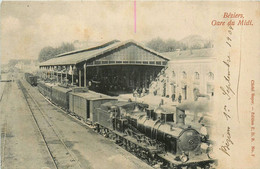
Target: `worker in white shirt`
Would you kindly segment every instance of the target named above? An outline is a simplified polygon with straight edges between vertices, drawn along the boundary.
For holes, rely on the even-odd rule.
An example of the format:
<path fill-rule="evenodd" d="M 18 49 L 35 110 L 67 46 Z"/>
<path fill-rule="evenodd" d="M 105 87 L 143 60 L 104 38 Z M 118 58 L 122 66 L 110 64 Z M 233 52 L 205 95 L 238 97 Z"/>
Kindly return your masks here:
<path fill-rule="evenodd" d="M 200 130 L 200 133 L 202 138 L 202 142 L 206 142 L 208 139 L 209 138 L 207 129 L 203 123 L 202 126 Z"/>

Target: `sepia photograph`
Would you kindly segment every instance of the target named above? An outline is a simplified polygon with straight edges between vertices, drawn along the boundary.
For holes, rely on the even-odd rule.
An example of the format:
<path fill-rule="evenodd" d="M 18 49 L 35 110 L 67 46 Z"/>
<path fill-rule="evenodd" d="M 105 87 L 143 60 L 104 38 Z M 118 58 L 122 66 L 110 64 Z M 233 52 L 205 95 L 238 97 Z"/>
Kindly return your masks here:
<path fill-rule="evenodd" d="M 125 1 L 5 1 L 1 1 L 0 87 L 1 169 L 164 169 L 258 169 L 260 165 L 259 159 L 260 135 L 259 97 L 260 15 L 259 2 L 170 1 L 143 1 L 139 0 Z"/>

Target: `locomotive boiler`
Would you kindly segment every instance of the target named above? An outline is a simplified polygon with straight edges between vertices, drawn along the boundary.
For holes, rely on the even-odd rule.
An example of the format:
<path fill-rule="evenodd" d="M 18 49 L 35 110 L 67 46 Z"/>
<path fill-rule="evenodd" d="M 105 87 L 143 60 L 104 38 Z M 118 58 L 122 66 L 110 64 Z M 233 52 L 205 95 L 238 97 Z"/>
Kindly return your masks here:
<path fill-rule="evenodd" d="M 168 113 L 160 107 L 154 110 L 152 109 L 146 109 L 146 115 L 144 115 L 141 112 L 137 113 L 139 111 L 134 111 L 134 113 L 129 113 L 128 118 L 130 122 L 131 128 L 135 128 L 142 133 L 143 133 L 148 137 L 154 140 L 157 140 L 165 145 L 165 151 L 169 152 L 173 154 L 180 155 L 184 153 L 190 155 L 188 156 L 193 156 L 197 155 L 201 153 L 200 149 L 201 141 L 200 137 L 200 133 L 188 125 L 185 125 L 185 111 L 178 108 L 176 108 L 176 123 L 174 120 L 174 113 Z M 135 114 L 140 114 L 138 115 Z"/>

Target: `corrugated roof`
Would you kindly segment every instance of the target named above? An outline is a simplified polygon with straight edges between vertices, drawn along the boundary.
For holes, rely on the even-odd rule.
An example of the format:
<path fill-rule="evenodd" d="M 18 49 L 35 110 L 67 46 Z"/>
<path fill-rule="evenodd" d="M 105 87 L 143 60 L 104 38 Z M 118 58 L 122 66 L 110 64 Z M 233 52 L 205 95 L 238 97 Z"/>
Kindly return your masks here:
<path fill-rule="evenodd" d="M 112 50 L 116 49 L 129 43 L 132 43 L 154 54 L 163 59 L 168 61 L 169 59 L 161 54 L 156 52 L 151 49 L 146 47 L 143 45 L 132 40 L 127 41 L 123 42 L 120 42 L 116 40 L 117 41 L 110 41 L 114 43 L 110 43 L 112 44 L 107 43 L 105 43 L 109 45 L 103 45 L 96 47 L 70 52 L 64 54 L 58 55 L 58 57 L 48 60 L 44 62 L 40 63 L 40 66 L 51 66 L 70 65 L 74 65 L 79 63 L 96 57 Z"/>
<path fill-rule="evenodd" d="M 68 52 L 57 55 L 56 57 L 60 57 L 68 55 L 77 53 L 82 52 L 93 50 L 100 49 L 106 47 L 115 43 L 121 42 L 118 40 L 113 40 L 111 41 L 110 41 L 104 44 L 93 46 L 86 49 L 82 49 Z"/>
<path fill-rule="evenodd" d="M 206 48 L 204 49 L 196 49 L 190 50 L 178 51 L 162 53 L 163 55 L 167 57 L 171 60 L 175 60 L 190 59 L 197 59 L 213 57 L 213 48 Z"/>
<path fill-rule="evenodd" d="M 96 100 L 109 99 L 113 99 L 118 100 L 114 97 L 112 97 L 104 94 L 93 92 L 95 91 L 89 91 L 85 93 L 70 93 L 72 94 L 80 97 L 85 98 L 89 100 Z"/>

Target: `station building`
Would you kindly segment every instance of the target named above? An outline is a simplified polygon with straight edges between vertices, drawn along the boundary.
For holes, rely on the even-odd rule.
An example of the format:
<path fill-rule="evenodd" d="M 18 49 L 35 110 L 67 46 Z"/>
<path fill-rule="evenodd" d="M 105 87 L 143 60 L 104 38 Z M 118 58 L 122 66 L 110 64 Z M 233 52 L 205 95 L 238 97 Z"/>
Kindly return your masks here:
<path fill-rule="evenodd" d="M 150 89 L 150 93 L 164 97 L 168 97 L 177 103 L 179 95 L 181 95 L 182 101 L 196 101 L 202 97 L 204 97 L 211 100 L 214 96 L 214 83 L 216 67 L 216 59 L 213 55 L 213 48 L 207 48 L 205 49 L 197 49 L 193 50 L 179 51 L 164 53 L 162 54 L 170 60 L 165 68 L 161 70 L 158 76 L 155 80 L 151 85 Z"/>
<path fill-rule="evenodd" d="M 118 94 L 127 92 L 131 92 L 135 89 L 140 88 L 144 88 L 148 90 L 152 81 L 157 77 L 159 72 L 166 66 L 169 59 L 163 55 L 152 50 L 139 43 L 132 40 L 121 42 L 117 40 L 113 40 L 113 41 L 97 46 L 86 49 L 69 52 L 61 54 L 52 59 L 40 63 L 40 69 L 42 72 L 44 78 L 61 83 L 65 83 L 82 87 L 90 86 L 90 89 L 103 93 L 110 92 L 117 92 Z"/>

